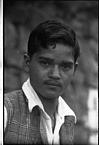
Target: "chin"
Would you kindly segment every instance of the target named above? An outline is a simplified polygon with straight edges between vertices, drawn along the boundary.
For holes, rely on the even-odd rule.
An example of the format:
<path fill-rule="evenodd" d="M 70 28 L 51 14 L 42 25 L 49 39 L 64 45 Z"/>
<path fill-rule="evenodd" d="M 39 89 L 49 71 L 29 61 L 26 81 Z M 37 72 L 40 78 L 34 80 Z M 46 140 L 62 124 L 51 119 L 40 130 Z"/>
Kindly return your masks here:
<path fill-rule="evenodd" d="M 61 93 L 55 93 L 51 92 L 53 93 L 47 93 L 43 96 L 45 96 L 45 98 L 52 99 L 57 99 L 60 95 L 61 97 Z"/>
<path fill-rule="evenodd" d="M 50 96 L 46 96 L 48 97 L 44 97 L 49 100 L 58 99 L 59 96 L 52 96 L 54 97 Z"/>

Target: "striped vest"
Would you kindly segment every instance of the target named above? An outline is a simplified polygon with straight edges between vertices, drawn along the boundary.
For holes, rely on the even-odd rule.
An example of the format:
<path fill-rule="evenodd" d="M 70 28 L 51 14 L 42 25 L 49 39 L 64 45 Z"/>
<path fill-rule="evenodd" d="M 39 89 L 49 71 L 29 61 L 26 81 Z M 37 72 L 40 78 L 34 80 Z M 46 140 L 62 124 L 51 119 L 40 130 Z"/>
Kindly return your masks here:
<path fill-rule="evenodd" d="M 4 137 L 4 143 L 7 144 L 43 144 L 43 141 L 40 132 L 40 108 L 37 106 L 34 107 L 31 113 L 30 111 L 29 111 L 27 99 L 25 95 L 22 90 L 17 90 L 19 91 L 10 92 L 12 93 L 5 94 L 4 98 L 4 102 L 5 106 L 7 109 L 8 119 L 7 126 L 5 130 Z M 72 116 L 68 116 L 70 117 L 66 117 L 65 122 L 61 127 L 59 132 L 60 138 L 60 144 L 68 145 L 72 144 L 73 140 L 74 121 L 74 117 Z M 42 130 L 42 132 L 46 134 L 45 130 Z"/>

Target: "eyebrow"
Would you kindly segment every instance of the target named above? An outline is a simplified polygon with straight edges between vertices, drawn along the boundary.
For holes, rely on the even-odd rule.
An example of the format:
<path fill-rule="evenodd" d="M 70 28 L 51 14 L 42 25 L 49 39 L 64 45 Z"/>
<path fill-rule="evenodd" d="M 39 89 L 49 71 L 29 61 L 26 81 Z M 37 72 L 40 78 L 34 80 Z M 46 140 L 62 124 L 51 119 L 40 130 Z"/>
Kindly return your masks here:
<path fill-rule="evenodd" d="M 51 62 L 54 62 L 54 59 L 52 58 L 47 57 L 43 56 L 39 56 L 38 58 L 39 60 L 43 60 Z M 73 65 L 74 64 L 73 61 L 64 60 L 60 63 L 62 64 L 69 65 Z"/>
<path fill-rule="evenodd" d="M 70 66 L 72 67 L 74 63 L 69 61 L 68 62 L 64 62 L 64 61 L 60 64 Z"/>
<path fill-rule="evenodd" d="M 52 58 L 47 57 L 43 56 L 38 57 L 39 60 L 43 60 L 50 61 L 54 61 L 54 59 Z"/>

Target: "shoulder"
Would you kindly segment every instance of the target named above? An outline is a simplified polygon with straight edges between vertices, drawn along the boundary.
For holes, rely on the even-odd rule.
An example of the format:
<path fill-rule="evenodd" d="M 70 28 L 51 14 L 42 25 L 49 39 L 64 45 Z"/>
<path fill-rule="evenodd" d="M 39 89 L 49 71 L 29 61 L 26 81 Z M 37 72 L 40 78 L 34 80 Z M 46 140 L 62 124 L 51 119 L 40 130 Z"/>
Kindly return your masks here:
<path fill-rule="evenodd" d="M 14 100 L 12 99 L 16 100 L 19 96 L 23 95 L 23 94 L 22 90 L 17 90 L 7 93 L 4 94 L 4 99 L 8 99 L 9 98 L 10 100 Z"/>
<path fill-rule="evenodd" d="M 11 122 L 12 118 L 14 114 L 17 114 L 17 111 L 19 115 L 21 107 L 22 106 L 21 103 L 23 101 L 21 101 L 23 97 L 23 93 L 22 90 L 16 90 L 8 93 L 5 93 L 4 98 L 4 109 L 5 107 L 4 111 L 5 119 L 5 124 L 4 125 L 6 129 L 6 127 L 8 122 Z"/>
<path fill-rule="evenodd" d="M 9 93 L 6 93 L 4 96 L 4 107 L 6 108 L 7 112 L 8 118 L 12 118 L 10 117 L 19 110 L 19 113 L 21 109 L 24 104 L 24 94 L 22 90 L 16 90 Z"/>
<path fill-rule="evenodd" d="M 6 107 L 8 106 L 13 107 L 11 106 L 15 104 L 16 105 L 17 105 L 21 97 L 22 98 L 23 98 L 23 94 L 22 90 L 17 90 L 7 93 L 4 94 L 4 103 Z"/>
<path fill-rule="evenodd" d="M 21 90 L 16 90 L 11 92 L 5 93 L 5 96 L 9 97 L 10 96 L 15 96 L 20 94 L 21 93 L 22 95 L 22 90 L 20 89 Z"/>

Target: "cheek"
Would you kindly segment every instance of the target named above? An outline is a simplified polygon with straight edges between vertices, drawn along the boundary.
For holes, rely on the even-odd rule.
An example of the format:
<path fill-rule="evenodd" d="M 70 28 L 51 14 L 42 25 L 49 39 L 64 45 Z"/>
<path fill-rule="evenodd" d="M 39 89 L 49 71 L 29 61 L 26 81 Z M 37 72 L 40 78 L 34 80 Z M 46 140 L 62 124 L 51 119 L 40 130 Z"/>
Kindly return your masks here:
<path fill-rule="evenodd" d="M 36 69 L 30 69 L 30 76 L 32 83 L 33 87 L 35 85 L 37 87 L 41 86 L 39 87 L 41 87 L 44 79 L 45 79 L 47 75 L 46 72 L 42 71 L 42 69 L 38 68 L 34 68 Z"/>
<path fill-rule="evenodd" d="M 67 74 L 66 76 L 66 74 L 62 77 L 63 83 L 63 87 L 66 88 L 69 84 L 73 78 L 73 74 Z"/>
<path fill-rule="evenodd" d="M 40 79 L 41 81 L 42 75 L 39 70 L 37 70 L 33 69 L 35 70 L 30 70 L 30 77 L 32 80 L 32 81 L 36 82 L 37 80 L 37 83 Z"/>

